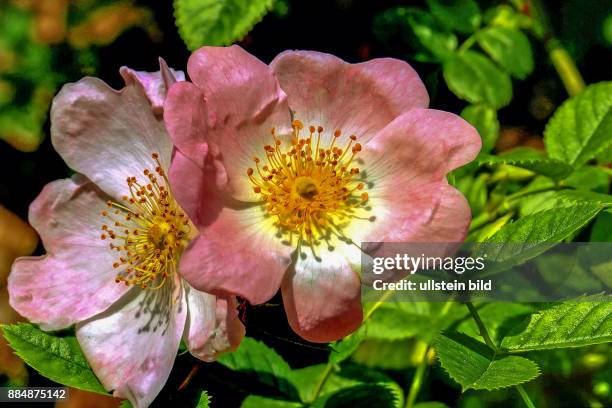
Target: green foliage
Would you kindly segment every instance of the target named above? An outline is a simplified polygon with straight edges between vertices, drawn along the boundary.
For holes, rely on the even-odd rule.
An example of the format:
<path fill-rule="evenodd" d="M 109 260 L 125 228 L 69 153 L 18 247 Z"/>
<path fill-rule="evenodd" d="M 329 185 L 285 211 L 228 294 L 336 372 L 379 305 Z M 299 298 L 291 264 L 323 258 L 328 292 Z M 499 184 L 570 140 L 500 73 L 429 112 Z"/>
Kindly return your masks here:
<path fill-rule="evenodd" d="M 255 395 L 251 395 L 242 401 L 241 408 L 296 408 L 303 407 L 302 403 L 282 400 L 265 397 Z"/>
<path fill-rule="evenodd" d="M 56 335 L 42 331 L 32 324 L 24 323 L 11 325 L 3 325 L 2 329 L 5 338 L 18 356 L 44 376 L 61 384 L 101 394 L 108 394 L 102 386 L 91 369 L 80 348 L 74 335 Z"/>
<path fill-rule="evenodd" d="M 510 101 L 512 97 L 512 86 L 510 78 L 506 73 L 502 71 L 491 61 L 479 52 L 467 50 L 467 51 L 458 53 L 444 62 L 443 69 L 444 78 L 450 90 L 460 98 L 474 104 L 481 103 L 488 105 L 495 108 L 500 108 L 507 105 Z"/>
<path fill-rule="evenodd" d="M 534 67 L 533 54 L 528 38 L 521 31 L 505 27 L 488 27 L 478 32 L 476 36 L 477 41 L 481 48 L 496 62 L 504 69 L 512 75 L 520 79 L 523 79 L 532 72 Z"/>
<path fill-rule="evenodd" d="M 335 393 L 328 396 L 324 396 L 316 400 L 310 407 L 313 408 L 344 408 L 348 406 L 356 408 L 368 408 L 372 407 L 389 408 L 394 408 L 397 406 L 396 397 L 392 390 L 382 385 L 376 384 L 362 384 L 347 388 L 342 389 Z"/>
<path fill-rule="evenodd" d="M 612 82 L 602 82 L 590 86 L 578 95 L 566 101 L 555 113 L 547 125 L 544 134 L 544 140 L 550 157 L 567 163 L 574 166 L 580 166 L 601 153 L 612 144 Z"/>
<path fill-rule="evenodd" d="M 476 128 L 482 139 L 482 147 L 481 152 L 488 153 L 494 149 L 499 133 L 500 124 L 497 118 L 497 114 L 496 110 L 485 105 L 469 105 L 461 111 L 461 116 Z"/>
<path fill-rule="evenodd" d="M 411 9 L 405 8 L 407 21 L 415 36 L 423 46 L 437 58 L 443 60 L 451 56 L 457 45 L 457 39 L 455 35 L 449 32 L 437 23 L 435 19 L 429 14 L 418 9 Z"/>
<path fill-rule="evenodd" d="M 593 225 L 591 232 L 590 239 L 591 242 L 612 242 L 612 213 L 606 211 L 600 214 Z"/>
<path fill-rule="evenodd" d="M 558 160 L 548 158 L 538 151 L 524 147 L 519 147 L 509 152 L 496 156 L 497 155 L 483 154 L 479 155 L 477 160 L 480 165 L 487 164 L 507 164 L 523 168 L 548 177 L 559 180 L 564 178 L 572 173 L 573 167 Z"/>
<path fill-rule="evenodd" d="M 520 264 L 543 252 L 583 227 L 595 217 L 603 208 L 600 204 L 582 203 L 533 213 L 505 226 L 484 242 L 499 244 L 494 246 L 487 252 L 490 261 L 503 262 L 510 261 L 514 264 Z"/>
<path fill-rule="evenodd" d="M 447 408 L 449 407 L 445 404 L 441 402 L 433 401 L 427 401 L 429 402 L 424 402 L 418 403 L 414 405 L 414 408 Z"/>
<path fill-rule="evenodd" d="M 377 309 L 366 323 L 368 330 L 368 338 L 374 339 L 395 340 L 410 338 L 418 335 L 426 338 L 435 333 L 436 328 L 432 323 L 432 317 L 427 309 L 421 308 L 420 304 L 412 302 L 388 302 L 383 304 Z"/>
<path fill-rule="evenodd" d="M 434 16 L 442 22 L 445 26 L 464 34 L 469 34 L 479 27 L 481 20 L 480 10 L 477 3 L 473 0 L 425 0 Z"/>
<path fill-rule="evenodd" d="M 290 375 L 291 369 L 285 360 L 272 349 L 259 341 L 246 337 L 235 352 L 223 354 L 217 361 L 226 367 L 234 371 L 252 375 L 258 379 L 261 383 L 275 387 L 288 395 L 294 395 L 295 391 L 290 380 Z"/>
<path fill-rule="evenodd" d="M 436 340 L 435 345 L 441 365 L 453 379 L 461 385 L 463 391 L 470 389 L 480 389 L 491 390 L 515 385 L 530 381 L 539 375 L 539 369 L 536 363 L 526 358 L 515 356 L 499 356 L 484 344 L 477 341 L 471 337 L 458 333 L 447 333 L 442 335 Z"/>
<path fill-rule="evenodd" d="M 254 0 L 250 1 L 232 0 L 175 0 L 174 4 L 176 24 L 183 40 L 191 51 L 205 45 L 227 45 L 245 36 L 263 17 L 272 7 L 274 0 Z"/>
<path fill-rule="evenodd" d="M 337 364 L 345 360 L 350 357 L 359 346 L 364 339 L 367 331 L 367 326 L 362 326 L 358 330 L 341 340 L 336 342 L 331 345 L 332 351 L 329 357 L 329 361 L 332 363 Z"/>
<path fill-rule="evenodd" d="M 512 331 L 510 335 L 504 338 L 502 342 L 502 347 L 513 352 L 583 346 L 597 344 L 612 341 L 612 296 L 595 295 L 567 302 L 542 310 L 531 315 L 527 320 Z"/>
<path fill-rule="evenodd" d="M 456 36 L 445 28 L 430 14 L 420 9 L 412 7 L 396 7 L 385 11 L 375 16 L 373 23 L 373 31 L 379 41 L 388 46 L 399 41 L 418 49 L 415 59 L 422 61 L 441 61 L 451 56 L 457 46 L 458 41 Z"/>
<path fill-rule="evenodd" d="M 212 398 L 209 396 L 207 391 L 202 391 L 199 398 L 196 408 L 209 408 L 211 403 Z"/>

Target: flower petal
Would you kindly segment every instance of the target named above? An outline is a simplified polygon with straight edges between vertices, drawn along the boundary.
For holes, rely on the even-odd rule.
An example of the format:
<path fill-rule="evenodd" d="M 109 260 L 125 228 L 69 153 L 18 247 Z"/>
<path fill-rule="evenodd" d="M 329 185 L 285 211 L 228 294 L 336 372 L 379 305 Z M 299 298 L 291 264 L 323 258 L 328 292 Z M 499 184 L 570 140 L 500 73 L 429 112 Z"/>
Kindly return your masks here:
<path fill-rule="evenodd" d="M 161 390 L 170 374 L 178 349 L 185 325 L 187 310 L 184 292 L 178 276 L 158 290 L 144 290 L 134 287 L 127 295 L 105 312 L 77 325 L 76 332 L 79 343 L 94 372 L 107 390 L 114 390 L 114 397 L 128 398 L 135 408 L 148 407 Z"/>
<path fill-rule="evenodd" d="M 294 270 L 286 275 L 282 284 L 282 297 L 289 324 L 295 332 L 308 341 L 321 343 L 335 341 L 349 334 L 358 328 L 362 321 L 363 316 L 360 298 L 360 279 L 349 262 L 340 251 L 332 251 L 324 254 L 320 262 L 311 256 L 297 259 Z"/>
<path fill-rule="evenodd" d="M 184 338 L 191 354 L 204 361 L 214 361 L 220 353 L 236 350 L 244 336 L 245 328 L 238 318 L 235 297 L 219 298 L 191 288 L 186 291 L 189 313 Z"/>
<path fill-rule="evenodd" d="M 183 338 L 190 352 L 194 355 L 202 359 L 199 355 L 202 351 L 211 335 L 216 325 L 216 297 L 207 293 L 199 291 L 193 288 L 185 281 L 183 281 L 188 312 Z"/>
<path fill-rule="evenodd" d="M 206 135 L 207 135 L 207 112 L 203 94 L 195 85 L 189 82 L 178 82 L 171 87 L 168 93 L 164 108 L 164 120 L 169 134 L 178 150 L 184 155 L 200 166 L 203 166 L 208 150 Z"/>
<path fill-rule="evenodd" d="M 206 100 L 208 111 L 207 120 L 210 130 L 195 137 L 203 137 L 220 152 L 230 183 L 227 187 L 237 198 L 241 198 L 253 188 L 245 174 L 248 167 L 252 166 L 252 156 L 262 155 L 264 146 L 272 141 L 270 130 L 274 127 L 281 133 L 289 130 L 291 115 L 285 95 L 269 67 L 238 46 L 231 47 L 203 47 L 193 53 L 189 60 L 188 67 L 189 76 L 202 92 Z M 170 107 L 175 99 L 170 99 L 167 103 L 169 112 L 176 112 L 177 108 Z M 174 121 L 170 114 L 169 121 Z"/>
<path fill-rule="evenodd" d="M 446 174 L 453 169 L 468 163 L 475 158 L 481 148 L 481 140 L 477 132 L 468 122 L 451 113 L 429 109 L 414 109 L 399 116 L 368 142 L 359 157 L 363 161 L 362 165 L 368 174 L 367 182 L 374 182 L 380 191 L 383 186 L 388 186 L 387 191 L 394 193 L 401 186 L 414 186 L 444 179 Z"/>
<path fill-rule="evenodd" d="M 200 234 L 185 251 L 181 258 L 180 269 L 183 277 L 196 289 L 217 295 L 229 295 L 233 294 L 246 298 L 253 304 L 260 304 L 270 299 L 279 289 L 283 274 L 290 263 L 290 253 L 294 249 L 279 242 L 274 233 L 271 217 L 266 217 L 260 206 L 237 210 L 226 207 L 219 214 L 213 223 L 200 230 Z"/>
<path fill-rule="evenodd" d="M 445 181 L 425 185 L 415 186 L 409 189 L 398 188 L 393 199 L 386 202 L 387 204 L 377 212 L 377 217 L 373 228 L 368 232 L 362 241 L 373 242 L 401 242 L 424 243 L 459 243 L 465 239 L 471 219 L 471 211 L 466 199 L 461 193 Z"/>
<path fill-rule="evenodd" d="M 426 90 L 417 73 L 405 62 L 392 58 L 377 59 L 357 64 L 349 64 L 332 55 L 318 52 L 304 51 L 287 51 L 280 54 L 272 61 L 271 65 L 283 90 L 288 96 L 290 107 L 305 125 L 320 125 L 332 132 L 339 128 L 344 134 L 356 134 L 362 141 L 366 141 L 401 113 L 411 109 L 428 107 L 429 99 Z"/>
<path fill-rule="evenodd" d="M 165 61 L 159 57 L 160 71 L 154 72 L 139 71 L 133 70 L 127 67 L 123 67 L 119 70 L 121 75 L 127 83 L 133 78 L 140 82 L 150 102 L 154 114 L 160 116 L 163 114 L 163 110 L 164 102 L 166 98 L 168 90 L 176 81 L 185 81 L 185 77 L 184 72 L 174 70 L 168 67 Z"/>
<path fill-rule="evenodd" d="M 54 147 L 71 168 L 86 176 L 108 194 L 117 199 L 126 194 L 130 193 L 125 181 L 128 176 L 142 177 L 143 169 L 154 169 L 157 165 L 151 157 L 152 153 L 159 153 L 163 169 L 167 169 L 170 163 L 172 144 L 162 121 L 156 119 L 141 83 L 132 75 L 127 75 L 124 70 L 124 76 L 127 80 L 126 87 L 119 92 L 112 89 L 103 82 L 94 78 L 85 78 L 75 83 L 65 85 L 54 99 L 51 111 L 51 134 Z"/>
<path fill-rule="evenodd" d="M 14 264 L 8 282 L 11 304 L 19 313 L 48 330 L 62 329 L 105 310 L 126 292 L 126 287 L 115 282 L 116 271 L 112 267 L 117 255 L 109 249 L 108 242 L 100 239 L 100 228 L 104 222 L 100 212 L 106 207 L 105 201 L 109 198 L 84 177 L 76 176 L 71 179 L 59 180 L 48 184 L 30 207 L 29 221 L 40 235 L 47 252 L 47 256 L 19 258 Z"/>

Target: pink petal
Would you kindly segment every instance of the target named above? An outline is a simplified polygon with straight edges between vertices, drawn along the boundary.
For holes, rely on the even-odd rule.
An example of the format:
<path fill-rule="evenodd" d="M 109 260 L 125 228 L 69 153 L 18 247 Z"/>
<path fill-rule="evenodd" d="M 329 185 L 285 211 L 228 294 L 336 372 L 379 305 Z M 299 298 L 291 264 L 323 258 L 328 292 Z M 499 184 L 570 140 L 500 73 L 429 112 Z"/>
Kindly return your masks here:
<path fill-rule="evenodd" d="M 417 73 L 405 62 L 391 58 L 377 59 L 357 64 L 349 64 L 330 54 L 307 51 L 287 51 L 278 55 L 271 64 L 283 91 L 288 95 L 289 103 L 297 118 L 303 121 L 305 125 L 321 125 L 331 133 L 338 129 L 345 134 L 356 134 L 362 141 L 366 141 L 400 114 L 411 109 L 427 107 L 429 100 L 427 92 Z"/>
<path fill-rule="evenodd" d="M 234 294 L 246 298 L 253 304 L 260 304 L 270 299 L 279 289 L 283 274 L 290 263 L 290 254 L 294 248 L 282 244 L 274 235 L 270 217 L 266 218 L 262 209 L 258 206 L 236 210 L 225 207 L 211 225 L 200 230 L 200 234 L 185 251 L 181 258 L 180 269 L 183 277 L 196 289 L 218 295 Z"/>
<path fill-rule="evenodd" d="M 76 171 L 86 176 L 114 199 L 130 193 L 125 180 L 129 175 L 142 179 L 143 169 L 154 169 L 157 165 L 151 157 L 152 153 L 158 153 L 164 169 L 169 166 L 172 144 L 167 134 L 163 123 L 154 116 L 148 99 L 139 81 L 132 75 L 127 75 L 124 70 L 124 76 L 127 81 L 126 87 L 119 92 L 112 89 L 103 82 L 94 78 L 85 78 L 76 83 L 65 85 L 53 101 L 51 112 L 51 133 L 53 145 L 70 167 Z"/>
<path fill-rule="evenodd" d="M 448 172 L 473 160 L 481 149 L 481 140 L 475 128 L 458 116 L 451 113 L 429 109 L 415 109 L 401 115 L 377 134 L 372 140 L 367 143 L 359 157 L 364 160 L 363 169 L 369 173 L 368 181 L 374 181 L 380 191 L 384 185 L 389 193 L 393 193 L 402 186 L 412 186 L 442 180 Z"/>
<path fill-rule="evenodd" d="M 349 334 L 358 328 L 363 319 L 360 297 L 360 279 L 347 260 L 337 251 L 322 255 L 322 260 L 318 261 L 311 256 L 297 259 L 295 270 L 285 276 L 282 285 L 283 302 L 290 326 L 299 335 L 308 341 L 321 343 L 335 341 Z"/>
<path fill-rule="evenodd" d="M 185 335 L 185 341 L 191 354 L 204 361 L 214 361 L 222 352 L 234 351 L 239 345 L 245 334 L 245 329 L 238 317 L 236 301 L 234 297 L 218 298 L 193 289 L 188 294 L 189 315 Z M 204 307 L 197 307 L 196 304 L 207 305 Z M 198 300 L 190 299 L 197 296 Z"/>
<path fill-rule="evenodd" d="M 107 390 L 114 390 L 114 397 L 128 398 L 135 408 L 148 407 L 161 390 L 169 376 L 176 356 L 185 325 L 187 310 L 184 292 L 180 283 L 180 278 L 176 277 L 158 290 L 145 290 L 135 288 L 119 302 L 103 313 L 77 325 L 76 332 L 79 343 L 94 372 Z"/>
<path fill-rule="evenodd" d="M 264 145 L 272 143 L 270 129 L 274 127 L 280 132 L 289 128 L 291 116 L 284 92 L 280 88 L 270 68 L 238 46 L 231 47 L 202 47 L 189 58 L 188 69 L 189 75 L 205 97 L 208 110 L 207 121 L 210 129 L 206 133 L 192 134 L 191 138 L 197 138 L 199 144 L 202 137 L 214 149 L 222 154 L 222 161 L 226 169 L 230 185 L 224 186 L 237 197 L 242 197 L 251 192 L 252 187 L 245 173 L 248 167 L 252 167 L 252 156 L 262 155 Z M 178 98 L 169 98 L 167 103 L 168 115 L 166 119 L 170 123 L 176 120 L 172 116 L 181 112 L 181 106 L 171 107 Z M 201 98 L 192 95 L 182 97 L 184 110 L 196 110 L 187 108 L 188 103 Z M 173 135 L 174 140 L 182 140 L 187 137 Z M 184 112 L 185 122 L 193 115 Z M 186 149 L 179 146 L 186 155 Z"/>
<path fill-rule="evenodd" d="M 139 81 L 143 88 L 151 104 L 152 109 L 155 115 L 161 116 L 163 113 L 163 107 L 169 87 L 178 81 L 185 81 L 185 76 L 183 72 L 174 70 L 168 67 L 165 61 L 159 57 L 160 71 L 154 72 L 139 71 L 133 70 L 127 67 L 121 67 L 120 72 L 126 83 L 130 81 L 132 77 Z"/>
<path fill-rule="evenodd" d="M 179 151 L 199 166 L 203 167 L 208 152 L 207 135 L 207 112 L 203 94 L 195 85 L 189 82 L 179 82 L 172 86 L 169 91 L 164 108 L 165 109 L 164 118 L 167 129 L 169 134 L 172 138 L 173 142 Z"/>
<path fill-rule="evenodd" d="M 183 336 L 185 342 L 190 352 L 197 357 L 202 358 L 198 355 L 202 352 L 216 325 L 216 297 L 207 293 L 195 290 L 185 281 L 183 281 L 188 311 L 184 335 Z"/>
<path fill-rule="evenodd" d="M 377 216 L 372 229 L 363 237 L 363 242 L 400 242 L 423 243 L 459 243 L 465 239 L 471 219 L 471 210 L 464 196 L 457 190 L 443 181 L 424 185 L 416 185 L 411 188 L 397 188 L 393 196 L 388 199 L 384 208 L 377 212 Z"/>
<path fill-rule="evenodd" d="M 127 291 L 124 285 L 115 283 L 116 272 L 112 266 L 118 256 L 100 237 L 103 220 L 100 212 L 106 208 L 105 202 L 109 198 L 84 177 L 76 176 L 71 179 L 59 180 L 48 184 L 30 207 L 29 221 L 40 235 L 47 252 L 46 256 L 19 258 L 14 264 L 8 283 L 11 305 L 22 315 L 47 330 L 55 330 L 67 327 L 103 311 Z"/>

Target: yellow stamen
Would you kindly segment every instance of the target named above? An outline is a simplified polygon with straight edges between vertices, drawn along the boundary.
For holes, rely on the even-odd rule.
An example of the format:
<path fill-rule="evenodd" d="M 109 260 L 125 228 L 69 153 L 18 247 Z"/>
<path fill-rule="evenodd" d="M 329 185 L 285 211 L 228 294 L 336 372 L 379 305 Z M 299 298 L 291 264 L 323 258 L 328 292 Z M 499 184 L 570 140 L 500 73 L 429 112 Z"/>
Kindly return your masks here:
<path fill-rule="evenodd" d="M 169 182 L 160 164 L 158 154 L 154 153 L 152 157 L 158 165 L 154 171 L 147 169 L 143 171 L 146 180 L 143 185 L 133 175 L 126 179 L 130 195 L 122 197 L 123 203 L 108 201 L 109 211 L 102 211 L 101 215 L 111 221 L 102 226 L 101 240 L 111 238 L 110 249 L 120 253 L 119 259 L 111 266 L 119 270 L 114 281 L 122 282 L 126 285 L 137 285 L 142 288 L 157 289 L 162 287 L 167 278 L 177 273 L 177 264 L 180 253 L 186 244 L 190 229 L 189 221 L 174 199 L 169 189 Z"/>
<path fill-rule="evenodd" d="M 367 192 L 363 191 L 365 185 L 357 178 L 360 171 L 353 163 L 361 148 L 355 135 L 350 135 L 344 148 L 335 147 L 335 143 L 340 141 L 343 136 L 341 130 L 334 130 L 328 147 L 321 146 L 324 129 L 320 126 L 310 126 L 305 128 L 301 121 L 294 119 L 288 145 L 271 129 L 273 143 L 264 147 L 264 159 L 254 158 L 255 168 L 248 168 L 246 174 L 253 185 L 253 191 L 259 195 L 267 212 L 278 220 L 278 224 L 291 235 L 295 235 L 314 248 L 314 242 L 320 239 L 326 240 L 329 232 L 339 236 L 342 226 L 351 219 L 356 218 L 356 210 L 365 208 L 369 199 Z M 309 132 L 309 136 L 303 139 L 300 134 L 305 129 Z"/>

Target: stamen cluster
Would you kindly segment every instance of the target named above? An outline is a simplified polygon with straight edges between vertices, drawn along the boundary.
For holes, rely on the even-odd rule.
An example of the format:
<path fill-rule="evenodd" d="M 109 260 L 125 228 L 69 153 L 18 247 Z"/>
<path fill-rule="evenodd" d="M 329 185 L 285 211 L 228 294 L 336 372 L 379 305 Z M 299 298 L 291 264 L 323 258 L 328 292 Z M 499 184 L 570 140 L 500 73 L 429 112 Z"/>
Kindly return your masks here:
<path fill-rule="evenodd" d="M 122 203 L 107 201 L 108 211 L 102 211 L 102 216 L 108 219 L 109 223 L 102 225 L 101 240 L 111 239 L 110 249 L 120 253 L 118 260 L 112 265 L 118 272 L 115 280 L 130 285 L 137 285 L 143 288 L 157 289 L 163 286 L 166 279 L 177 272 L 178 255 L 183 248 L 190 229 L 189 220 L 177 205 L 168 188 L 168 180 L 160 164 L 158 154 L 151 155 L 158 165 L 153 172 L 146 168 L 143 173 L 147 181 L 141 184 L 136 177 L 131 176 L 126 179 L 130 194 L 122 197 Z"/>
<path fill-rule="evenodd" d="M 278 224 L 284 229 L 303 238 L 312 245 L 315 240 L 333 233 L 340 235 L 342 227 L 352 218 L 356 218 L 355 213 L 357 209 L 365 206 L 368 200 L 368 193 L 364 191 L 365 184 L 358 179 L 360 171 L 355 159 L 362 148 L 355 135 L 350 135 L 344 149 L 335 145 L 342 135 L 341 130 L 335 130 L 328 145 L 322 146 L 324 130 L 321 126 L 309 126 L 309 137 L 303 138 L 299 136 L 304 127 L 301 121 L 295 119 L 292 123 L 292 132 L 290 142 L 286 148 L 274 128 L 271 132 L 273 144 L 264 146 L 265 158 L 254 157 L 255 168 L 247 168 L 247 175 L 254 186 L 253 189 L 265 204 L 266 212 L 278 218 Z"/>

